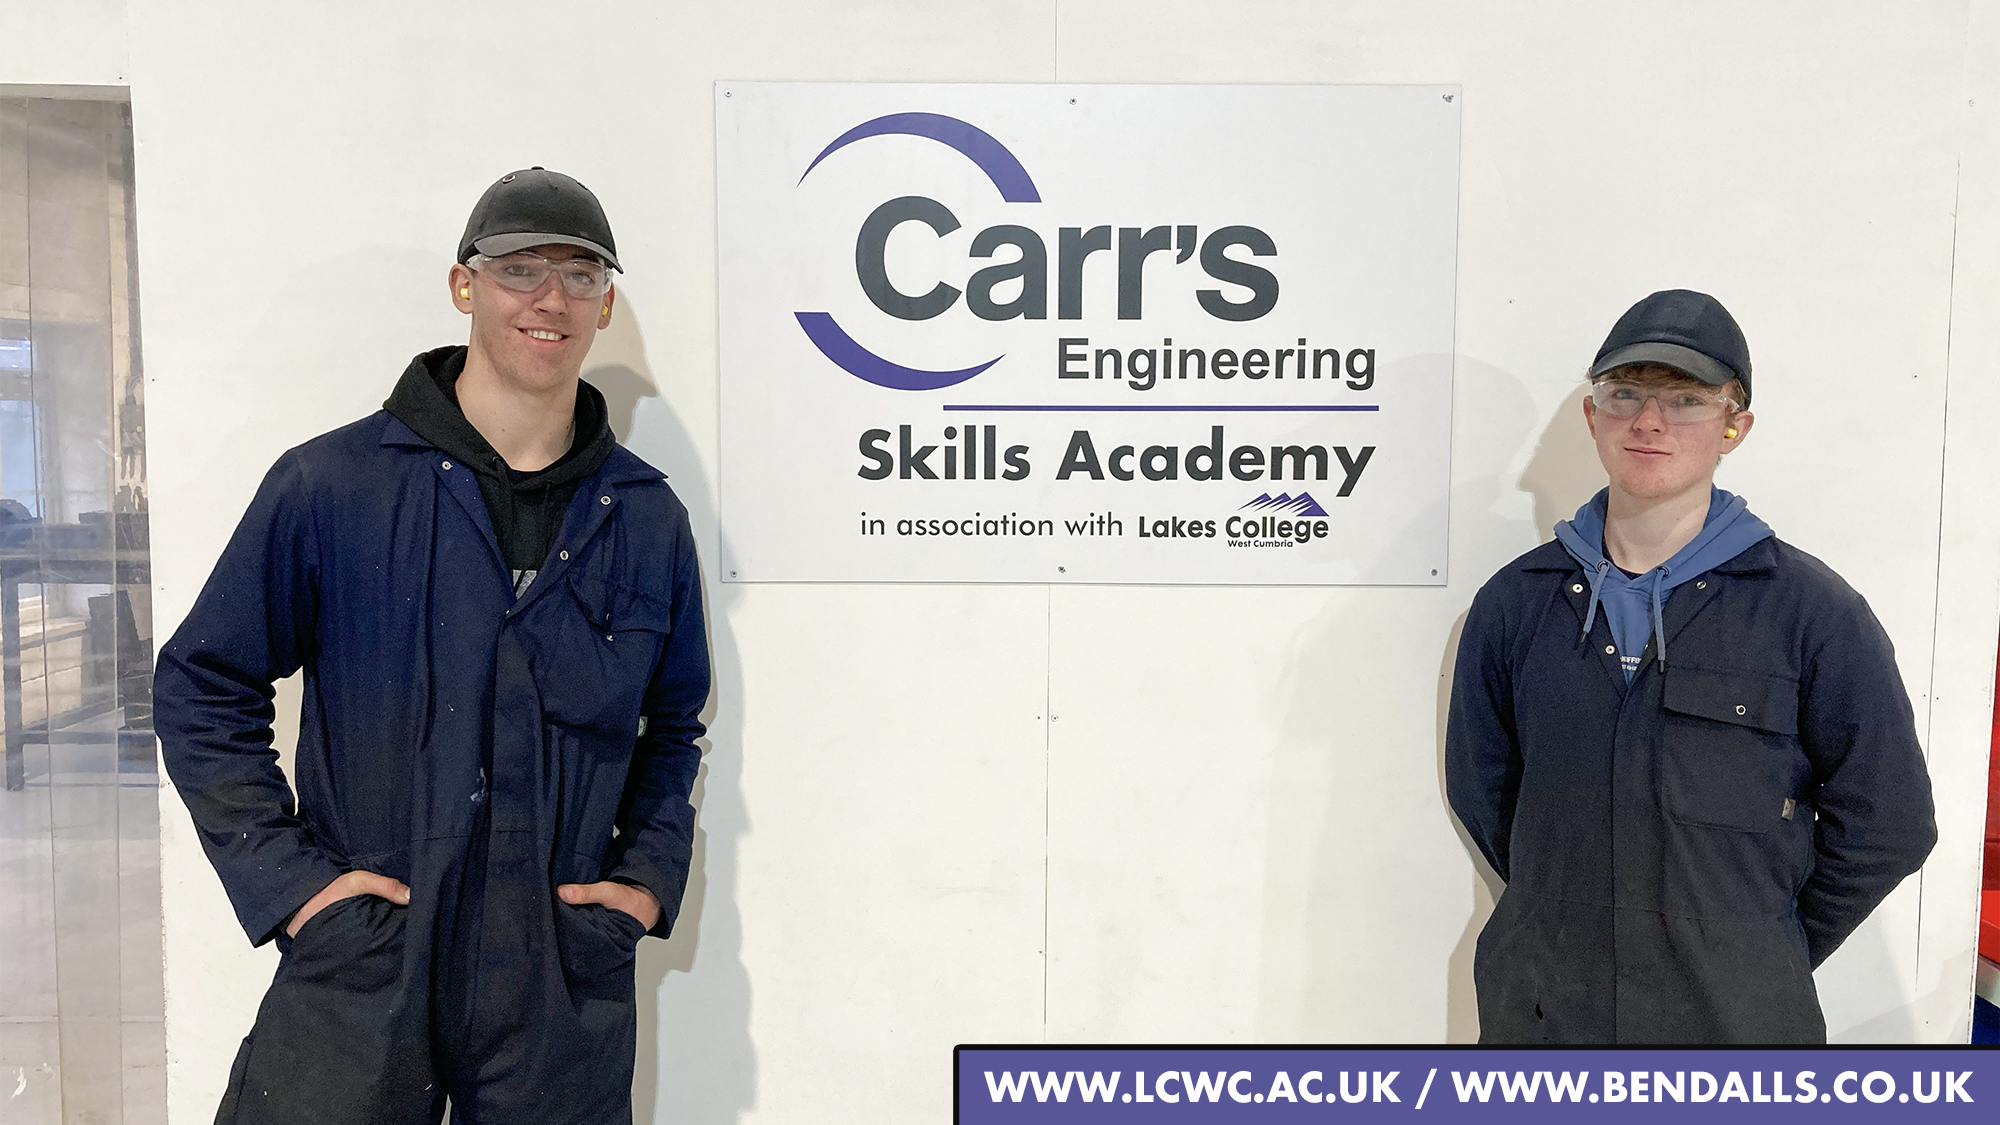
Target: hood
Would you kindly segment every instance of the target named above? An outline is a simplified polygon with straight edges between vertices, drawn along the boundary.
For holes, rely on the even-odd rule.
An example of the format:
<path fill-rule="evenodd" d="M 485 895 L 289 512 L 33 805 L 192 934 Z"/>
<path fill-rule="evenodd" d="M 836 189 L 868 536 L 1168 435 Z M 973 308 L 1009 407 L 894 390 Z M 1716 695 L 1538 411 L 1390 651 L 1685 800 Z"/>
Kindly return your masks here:
<path fill-rule="evenodd" d="M 1556 524 L 1555 536 L 1590 576 L 1591 596 L 1581 637 L 1586 639 L 1601 604 L 1623 654 L 1640 652 L 1648 635 L 1654 640 L 1656 657 L 1663 672 L 1667 667 L 1662 605 L 1673 588 L 1734 558 L 1750 546 L 1773 535 L 1772 528 L 1748 510 L 1747 500 L 1711 485 L 1711 500 L 1703 527 L 1692 540 L 1666 562 L 1636 577 L 1629 577 L 1605 556 L 1602 548 L 1609 489 L 1602 490 L 1580 508 L 1572 519 Z M 1637 668 L 1628 662 L 1628 677 Z"/>
<path fill-rule="evenodd" d="M 465 416 L 456 398 L 455 385 L 465 366 L 468 349 L 462 345 L 436 349 L 414 356 L 383 407 L 425 440 L 494 482 L 516 489 L 545 489 L 578 482 L 597 472 L 615 443 L 608 426 L 608 413 L 603 395 L 588 383 L 579 379 L 575 411 L 575 434 L 568 452 L 547 468 L 530 473 L 514 472 Z"/>

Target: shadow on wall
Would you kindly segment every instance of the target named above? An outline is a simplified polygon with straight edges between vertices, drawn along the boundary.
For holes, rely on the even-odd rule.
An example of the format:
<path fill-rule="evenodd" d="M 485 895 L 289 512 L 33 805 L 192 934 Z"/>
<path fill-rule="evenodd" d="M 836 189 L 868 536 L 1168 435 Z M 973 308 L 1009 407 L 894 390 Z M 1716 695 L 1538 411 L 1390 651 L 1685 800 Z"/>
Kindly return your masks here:
<path fill-rule="evenodd" d="M 1589 391 L 1582 382 L 1566 397 L 1543 433 L 1519 481 L 1519 490 L 1530 494 L 1534 501 L 1534 520 L 1538 543 L 1552 540 L 1554 524 L 1568 518 L 1605 486 L 1606 478 L 1584 418 L 1583 403 Z"/>
<path fill-rule="evenodd" d="M 609 427 L 621 443 L 630 444 L 634 419 L 640 399 L 659 398 L 659 389 L 646 364 L 641 337 L 627 303 L 621 303 L 619 314 L 594 342 L 583 377 L 601 392 L 606 400 Z M 676 487 L 676 492 L 694 515 L 694 500 Z M 689 489 L 702 481 L 685 481 Z"/>
<path fill-rule="evenodd" d="M 751 986 L 743 961 L 741 912 L 735 900 L 741 839 L 749 828 L 741 788 L 741 706 L 743 686 L 738 650 L 727 621 L 734 590 L 716 583 L 715 559 L 703 558 L 704 588 L 714 688 L 703 718 L 710 731 L 691 800 L 698 810 L 688 884 L 674 932 L 668 942 L 642 942 L 637 961 L 638 1039 L 634 1089 L 635 1122 L 735 1122 L 755 1105 L 756 1060 L 749 1033 Z M 687 427 L 672 405 L 661 398 L 628 297 L 610 326 L 599 334 L 582 374 L 605 395 L 611 428 L 620 441 L 663 472 L 687 509 L 698 545 L 715 543 L 715 493 L 698 460 Z"/>
<path fill-rule="evenodd" d="M 1441 637 L 1434 693 L 1410 681 L 1411 668 L 1391 662 L 1356 664 L 1357 635 L 1382 626 L 1379 605 L 1363 610 L 1364 599 L 1341 596 L 1298 632 L 1288 664 L 1288 714 L 1272 777 L 1272 842 L 1314 840 L 1304 876 L 1306 903 L 1277 903 L 1271 916 L 1302 919 L 1302 961 L 1266 956 L 1270 966 L 1299 965 L 1264 975 L 1260 999 L 1270 1026 L 1302 1041 L 1364 1041 L 1403 1034 L 1386 1027 L 1380 1011 L 1354 1011 L 1350 997 L 1380 993 L 1383 967 L 1408 953 L 1394 926 L 1371 925 L 1369 920 L 1438 915 L 1432 887 L 1378 876 L 1410 861 L 1368 826 L 1383 784 L 1408 784 L 1381 764 L 1383 757 L 1419 749 L 1366 744 L 1347 733 L 1354 725 L 1340 709 L 1355 698 L 1434 710 L 1434 779 L 1422 781 L 1445 814 L 1435 830 L 1455 833 L 1473 871 L 1464 924 L 1445 966 L 1444 1040 L 1471 1043 L 1479 1034 L 1471 965 L 1477 939 L 1502 888 L 1443 800 L 1443 744 L 1455 654 L 1465 618 L 1462 608 Z M 1455 358 L 1454 463 L 1497 468 L 1491 475 L 1455 480 L 1451 491 L 1451 590 L 1384 590 L 1398 605 L 1408 602 L 1411 622 L 1436 621 L 1433 598 L 1445 596 L 1463 605 L 1500 565 L 1552 537 L 1552 527 L 1602 486 L 1603 474 L 1582 418 L 1580 385 L 1545 423 L 1526 385 L 1507 372 L 1462 356 Z M 1314 818 L 1314 826 L 1288 832 L 1279 822 L 1283 793 L 1299 793 L 1291 815 Z M 1541 423 L 1541 432 L 1528 463 L 1516 481 L 1506 471 Z M 1520 491 L 1533 498 L 1533 523 L 1504 514 Z M 1406 806 L 1422 802 L 1419 792 L 1388 794 Z M 1270 868 L 1299 867 L 1296 858 L 1272 856 Z M 1435 1026 L 1429 1013 L 1410 1013 L 1417 1026 Z M 1296 884 L 1272 885 L 1272 892 L 1294 896 Z"/>

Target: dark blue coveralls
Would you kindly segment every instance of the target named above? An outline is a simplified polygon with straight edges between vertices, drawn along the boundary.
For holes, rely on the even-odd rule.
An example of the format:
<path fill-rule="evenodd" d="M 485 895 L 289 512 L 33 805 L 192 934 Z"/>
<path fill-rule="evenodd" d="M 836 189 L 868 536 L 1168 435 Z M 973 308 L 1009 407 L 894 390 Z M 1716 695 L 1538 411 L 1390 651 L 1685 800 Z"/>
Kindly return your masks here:
<path fill-rule="evenodd" d="M 384 411 L 288 451 L 269 473 L 191 612 L 158 658 L 155 719 L 167 768 L 253 944 L 278 939 L 284 957 L 233 1069 L 219 1122 L 385 1125 L 436 1121 L 448 1094 L 455 1119 L 483 1125 L 629 1122 L 635 1030 L 633 956 L 643 925 L 620 911 L 561 903 L 555 885 L 617 879 L 649 889 L 663 908 L 654 934 L 665 937 L 677 915 L 690 861 L 694 812 L 689 803 L 710 677 L 697 560 L 684 508 L 658 472 L 620 446 L 576 491 L 545 567 L 517 600 L 474 475 Z M 334 902 L 287 940 L 284 922 L 329 881 L 352 868 L 378 872 L 410 885 L 409 907 L 366 895 Z M 295 804 L 271 747 L 273 681 L 304 669 Z"/>
<path fill-rule="evenodd" d="M 1628 685 L 1604 614 L 1580 643 L 1589 597 L 1588 576 L 1559 542 L 1546 543 L 1499 571 L 1476 596 L 1459 643 L 1447 734 L 1446 775 L 1450 805 L 1507 888 L 1478 939 L 1474 968 L 1483 1043 L 1811 1043 L 1826 1038 L 1812 973 L 1904 877 L 1919 868 L 1936 839 L 1930 784 L 1890 641 L 1862 598 L 1819 560 L 1771 537 L 1676 589 L 1663 612 L 1670 666 L 1662 666 L 1651 643 Z"/>

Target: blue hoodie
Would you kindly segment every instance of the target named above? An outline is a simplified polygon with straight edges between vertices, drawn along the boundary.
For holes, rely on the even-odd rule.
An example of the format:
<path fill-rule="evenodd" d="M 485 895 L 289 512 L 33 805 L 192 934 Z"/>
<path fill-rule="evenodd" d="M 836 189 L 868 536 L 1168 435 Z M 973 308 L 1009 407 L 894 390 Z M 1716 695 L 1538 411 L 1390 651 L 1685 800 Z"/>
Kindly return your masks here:
<path fill-rule="evenodd" d="M 1748 510 L 1745 499 L 1712 486 L 1711 502 L 1702 530 L 1666 563 L 1630 578 L 1603 554 L 1603 535 L 1608 504 L 1608 488 L 1580 507 L 1572 520 L 1559 522 L 1554 529 L 1556 537 L 1589 574 L 1591 596 L 1581 635 L 1587 639 L 1600 605 L 1604 611 L 1628 682 L 1639 669 L 1648 638 L 1657 640 L 1657 660 L 1663 672 L 1668 667 L 1661 609 L 1674 587 L 1730 560 L 1755 543 L 1774 535 L 1771 528 Z"/>

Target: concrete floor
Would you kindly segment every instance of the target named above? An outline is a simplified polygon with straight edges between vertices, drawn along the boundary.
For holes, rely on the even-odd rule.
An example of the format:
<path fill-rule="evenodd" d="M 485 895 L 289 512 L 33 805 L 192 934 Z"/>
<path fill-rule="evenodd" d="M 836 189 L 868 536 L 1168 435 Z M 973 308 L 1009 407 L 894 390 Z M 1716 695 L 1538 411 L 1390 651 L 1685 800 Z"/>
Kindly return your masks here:
<path fill-rule="evenodd" d="M 119 763 L 115 744 L 26 746 L 27 786 L 22 791 L 0 791 L 0 1122 L 17 1125 L 161 1125 L 165 1120 L 165 1059 L 161 946 L 158 772 L 151 761 Z M 115 712 L 68 730 L 115 729 L 121 717 Z"/>

